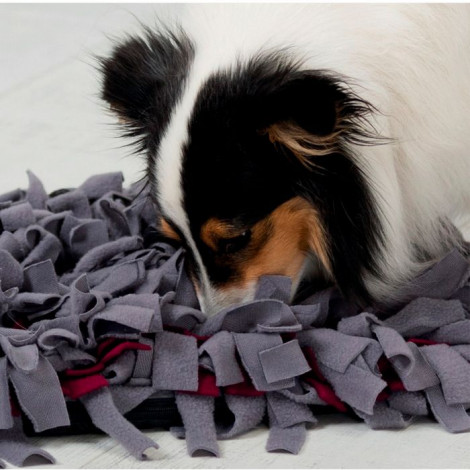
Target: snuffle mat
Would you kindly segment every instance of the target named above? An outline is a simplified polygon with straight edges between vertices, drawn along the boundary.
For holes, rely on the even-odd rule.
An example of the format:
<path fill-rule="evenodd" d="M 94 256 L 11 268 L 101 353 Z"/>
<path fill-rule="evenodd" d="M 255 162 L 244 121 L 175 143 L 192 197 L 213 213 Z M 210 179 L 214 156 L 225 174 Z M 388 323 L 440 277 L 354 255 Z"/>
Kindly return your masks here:
<path fill-rule="evenodd" d="M 28 428 L 35 433 L 67 431 L 78 417 L 70 412 L 76 404 L 87 414 L 94 427 L 115 438 L 136 458 L 143 459 L 147 449 L 159 446 L 126 418 L 154 397 L 165 396 L 176 406 L 180 423 L 169 428 L 176 437 L 185 439 L 190 456 L 202 452 L 219 456 L 218 441 L 239 435 L 265 422 L 269 427 L 266 450 L 299 453 L 308 429 L 318 423 L 314 410 L 326 409 L 350 414 L 375 429 L 404 429 L 418 416 L 432 415 L 448 432 L 470 431 L 470 263 L 456 248 L 411 282 L 407 290 L 407 302 L 384 312 L 358 310 L 346 302 L 334 287 L 305 295 L 296 305 L 289 305 L 290 279 L 280 276 L 264 276 L 259 283 L 255 300 L 206 317 L 199 309 L 197 299 L 184 267 L 184 251 L 158 235 L 158 215 L 142 183 L 123 188 L 122 173 L 95 174 L 78 187 L 47 194 L 40 180 L 29 171 L 29 188 L 0 195 L 0 468 L 7 462 L 20 466 L 31 456 L 40 456 L 53 463 L 54 457 L 33 445 L 26 435 Z M 157 410 L 146 410 L 146 423 L 160 422 Z"/>

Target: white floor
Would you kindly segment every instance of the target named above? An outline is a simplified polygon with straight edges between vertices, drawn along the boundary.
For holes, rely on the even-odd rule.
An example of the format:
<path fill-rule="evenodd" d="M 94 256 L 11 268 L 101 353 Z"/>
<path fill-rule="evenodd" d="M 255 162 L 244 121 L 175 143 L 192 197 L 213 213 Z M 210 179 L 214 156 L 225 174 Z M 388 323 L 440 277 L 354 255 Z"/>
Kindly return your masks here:
<path fill-rule="evenodd" d="M 108 171 L 123 170 L 128 183 L 138 178 L 144 167 L 144 160 L 129 156 L 129 151 L 120 147 L 125 143 L 117 138 L 113 120 L 99 100 L 99 80 L 93 65 L 92 54 L 108 52 L 112 44 L 106 35 L 118 36 L 138 28 L 138 18 L 151 23 L 155 12 L 162 15 L 178 11 L 181 5 L 142 5 L 82 4 L 16 5 L 0 4 L 0 164 L 0 194 L 16 187 L 25 187 L 27 183 L 25 169 L 31 169 L 44 181 L 47 190 L 76 186 L 91 174 Z M 309 431 L 306 444 L 299 455 L 269 454 L 264 450 L 267 432 L 261 428 L 236 439 L 220 442 L 222 458 L 188 458 L 184 444 L 164 431 L 149 433 L 161 445 L 153 460 L 140 462 L 130 458 L 122 448 L 109 438 L 92 436 L 36 439 L 37 443 L 57 457 L 58 467 L 109 468 L 150 468 L 159 467 L 188 468 L 265 467 L 356 468 L 440 468 L 470 468 L 470 434 L 449 434 L 431 420 L 421 419 L 403 431 L 372 431 L 365 425 L 340 416 L 320 417 L 320 425 Z"/>

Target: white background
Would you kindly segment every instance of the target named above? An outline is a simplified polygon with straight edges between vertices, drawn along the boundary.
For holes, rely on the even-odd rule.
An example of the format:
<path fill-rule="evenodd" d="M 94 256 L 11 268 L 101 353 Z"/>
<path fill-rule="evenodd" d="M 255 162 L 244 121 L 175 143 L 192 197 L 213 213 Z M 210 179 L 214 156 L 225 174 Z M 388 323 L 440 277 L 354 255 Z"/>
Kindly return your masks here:
<path fill-rule="evenodd" d="M 25 170 L 30 169 L 42 179 L 48 191 L 60 188 L 78 186 L 88 175 L 105 171 L 123 170 L 128 184 L 140 177 L 145 161 L 130 155 L 130 149 L 121 147 L 128 142 L 118 139 L 116 120 L 99 97 L 100 85 L 94 54 L 105 54 L 110 51 L 112 42 L 108 36 L 120 37 L 139 28 L 138 18 L 151 24 L 157 10 L 160 17 L 179 9 L 181 5 L 50 4 L 9 5 L 0 3 L 0 163 L 0 193 L 27 184 Z"/>
<path fill-rule="evenodd" d="M 130 155 L 129 149 L 122 148 L 124 141 L 118 139 L 114 119 L 99 100 L 99 77 L 93 66 L 93 54 L 106 54 L 112 45 L 107 35 L 119 37 L 138 28 L 137 17 L 149 24 L 157 11 L 160 16 L 179 11 L 182 5 L 94 5 L 90 4 L 76 5 L 4 5 L 0 6 L 0 163 L 0 194 L 17 187 L 25 187 L 27 183 L 25 170 L 30 169 L 42 179 L 48 191 L 78 185 L 87 177 L 95 173 L 120 170 L 124 172 L 127 184 L 139 178 L 144 167 L 144 160 Z M 316 467 L 371 468 L 470 467 L 470 434 L 449 434 L 430 419 L 420 419 L 403 431 L 372 431 L 366 425 L 341 416 L 319 417 L 320 424 L 308 432 L 307 442 L 299 455 L 269 454 L 263 449 L 268 435 L 266 429 L 260 428 L 236 439 L 220 442 L 222 458 L 188 458 L 184 443 L 163 431 L 149 433 L 161 446 L 153 461 L 139 462 L 130 457 L 117 443 L 106 437 L 85 436 L 36 440 L 39 444 L 56 456 L 60 467 L 211 468 L 234 467 L 277 468 Z"/>

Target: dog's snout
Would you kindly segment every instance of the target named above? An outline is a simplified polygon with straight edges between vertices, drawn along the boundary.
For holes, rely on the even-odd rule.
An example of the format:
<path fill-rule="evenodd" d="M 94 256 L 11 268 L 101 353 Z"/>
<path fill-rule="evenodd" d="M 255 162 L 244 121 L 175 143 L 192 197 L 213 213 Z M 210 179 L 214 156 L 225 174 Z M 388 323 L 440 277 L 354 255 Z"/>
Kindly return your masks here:
<path fill-rule="evenodd" d="M 232 286 L 216 287 L 209 284 L 206 285 L 198 279 L 193 277 L 193 282 L 201 311 L 209 316 L 215 315 L 221 311 L 235 305 L 253 300 L 256 288 L 256 283 L 253 282 L 246 286 L 242 287 Z"/>

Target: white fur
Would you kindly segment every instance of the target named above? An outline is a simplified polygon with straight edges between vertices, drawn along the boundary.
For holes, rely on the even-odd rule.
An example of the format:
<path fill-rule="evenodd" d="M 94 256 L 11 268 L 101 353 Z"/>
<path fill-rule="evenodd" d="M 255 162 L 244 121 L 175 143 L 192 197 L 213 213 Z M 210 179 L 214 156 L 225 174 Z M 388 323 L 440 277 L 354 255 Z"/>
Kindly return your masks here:
<path fill-rule="evenodd" d="M 305 69 L 327 69 L 352 79 L 352 89 L 380 110 L 372 123 L 383 136 L 394 138 L 394 143 L 382 146 L 357 148 L 358 163 L 369 176 L 386 234 L 387 246 L 380 257 L 383 275 L 380 279 L 370 277 L 366 282 L 374 295 L 381 299 L 388 298 L 397 284 L 415 274 L 422 266 L 413 259 L 411 252 L 413 243 L 423 244 L 436 256 L 442 255 L 442 231 L 435 221 L 444 216 L 458 224 L 469 220 L 470 208 L 470 5 L 374 4 L 237 4 L 201 5 L 188 5 L 182 20 L 183 27 L 196 45 L 196 55 L 182 100 L 175 110 L 159 151 L 157 170 L 160 201 L 184 232 L 196 252 L 182 204 L 180 175 L 182 148 L 187 137 L 187 125 L 197 93 L 206 78 L 218 70 L 233 66 L 238 58 L 247 59 L 258 51 L 290 47 L 289 53 L 302 60 Z M 197 261 L 203 274 L 203 303 L 219 308 L 225 301 L 211 286 L 198 254 Z M 233 294 L 229 300 L 248 299 L 243 293 Z"/>

